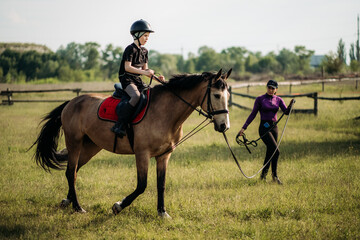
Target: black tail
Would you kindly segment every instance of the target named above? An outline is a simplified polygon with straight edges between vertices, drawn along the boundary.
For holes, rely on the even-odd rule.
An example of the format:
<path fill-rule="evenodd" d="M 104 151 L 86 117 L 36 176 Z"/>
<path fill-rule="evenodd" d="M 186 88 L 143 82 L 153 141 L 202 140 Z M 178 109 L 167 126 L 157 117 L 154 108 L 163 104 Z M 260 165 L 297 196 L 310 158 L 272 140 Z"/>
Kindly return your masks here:
<path fill-rule="evenodd" d="M 60 129 L 62 125 L 61 118 L 61 114 L 64 108 L 70 101 L 67 101 L 62 104 L 51 111 L 48 115 L 43 118 L 42 122 L 46 121 L 45 122 L 41 130 L 37 139 L 34 143 L 30 148 L 31 148 L 35 145 L 37 145 L 35 154 L 34 155 L 37 164 L 39 165 L 47 171 L 50 171 L 50 168 L 59 170 L 64 169 L 65 162 L 67 162 L 67 157 L 59 156 L 62 155 L 56 152 L 58 145 L 58 141 L 60 133 Z"/>

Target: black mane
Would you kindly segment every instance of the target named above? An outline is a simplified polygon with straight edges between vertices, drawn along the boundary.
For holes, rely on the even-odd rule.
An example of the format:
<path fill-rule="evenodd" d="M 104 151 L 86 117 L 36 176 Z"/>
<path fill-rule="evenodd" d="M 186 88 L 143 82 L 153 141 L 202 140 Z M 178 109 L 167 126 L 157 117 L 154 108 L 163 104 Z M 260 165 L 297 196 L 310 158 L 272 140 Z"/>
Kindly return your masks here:
<path fill-rule="evenodd" d="M 177 91 L 189 90 L 194 88 L 202 82 L 205 81 L 209 80 L 211 78 L 215 78 L 216 74 L 216 73 L 205 72 L 201 74 L 182 74 L 174 75 L 169 81 L 164 84 L 160 84 L 155 87 L 159 88 L 170 89 L 170 90 Z M 213 81 L 213 87 L 215 87 L 219 89 L 223 89 L 227 87 L 227 85 L 225 81 L 221 78 L 220 79 L 215 82 L 215 84 Z"/>

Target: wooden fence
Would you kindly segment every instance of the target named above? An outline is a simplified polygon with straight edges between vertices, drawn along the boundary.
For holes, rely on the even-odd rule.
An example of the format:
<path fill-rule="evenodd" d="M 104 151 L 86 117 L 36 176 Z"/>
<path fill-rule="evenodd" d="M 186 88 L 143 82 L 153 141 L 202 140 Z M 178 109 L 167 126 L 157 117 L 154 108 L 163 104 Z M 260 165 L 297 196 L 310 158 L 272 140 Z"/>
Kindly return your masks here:
<path fill-rule="evenodd" d="M 40 93 L 61 92 L 75 92 L 78 97 L 80 93 L 100 93 L 113 92 L 114 90 L 115 89 L 110 90 L 94 91 L 84 91 L 80 88 L 75 88 L 73 89 L 61 89 L 41 90 L 12 90 L 8 89 L 0 92 L 0 96 L 6 96 L 7 98 L 6 100 L 2 100 L 2 105 L 12 105 L 17 102 L 23 102 L 27 103 L 36 102 L 64 102 L 68 100 L 69 99 L 24 99 L 20 100 L 12 98 L 15 93 L 20 93 L 24 94 L 31 93 Z"/>
<path fill-rule="evenodd" d="M 294 109 L 294 113 L 308 113 L 312 114 L 317 115 L 318 111 L 318 100 L 344 101 L 349 100 L 360 100 L 360 96 L 358 97 L 347 97 L 337 98 L 319 97 L 317 92 L 302 94 L 291 95 L 291 87 L 296 85 L 313 84 L 322 84 L 323 92 L 325 83 L 337 82 L 346 81 L 356 81 L 355 87 L 357 90 L 359 78 L 346 78 L 342 79 L 330 79 L 312 80 L 300 81 L 284 82 L 280 82 L 279 85 L 289 85 L 289 95 L 278 95 L 284 97 L 295 98 L 304 97 L 313 98 L 314 100 L 313 109 Z M 84 91 L 80 88 L 68 89 L 38 90 L 12 90 L 8 89 L 0 92 L 0 96 L 6 96 L 7 100 L 2 100 L 2 105 L 12 105 L 17 102 L 63 102 L 67 101 L 69 99 L 24 99 L 26 100 L 13 99 L 13 94 L 20 93 L 18 94 L 35 93 L 58 92 L 74 92 L 77 96 L 81 93 L 109 93 L 114 91 L 113 89 L 109 90 L 95 91 Z M 232 97 L 235 95 L 248 98 L 254 99 L 257 97 L 246 94 L 237 93 L 232 90 L 238 88 L 247 88 L 249 93 L 249 88 L 252 86 L 264 86 L 264 82 L 255 82 L 253 83 L 242 83 L 234 84 L 229 88 L 230 96 L 229 102 L 229 106 L 235 106 L 244 109 L 250 110 L 252 109 L 234 102 Z"/>
<path fill-rule="evenodd" d="M 351 78 L 342 78 L 322 79 L 307 80 L 297 81 L 289 81 L 279 82 L 278 84 L 281 86 L 288 86 L 289 88 L 289 92 L 291 95 L 292 91 L 292 87 L 295 86 L 304 85 L 317 84 L 321 84 L 322 86 L 322 92 L 326 91 L 325 90 L 325 84 L 327 83 L 331 83 L 344 82 L 353 81 L 355 86 L 356 91 L 357 90 L 359 85 L 360 78 L 358 77 L 355 77 Z M 250 87 L 257 86 L 263 86 L 266 84 L 263 82 L 249 82 L 245 83 L 240 83 L 232 84 L 232 89 L 239 88 L 247 88 L 247 93 L 249 93 L 249 91 Z"/>

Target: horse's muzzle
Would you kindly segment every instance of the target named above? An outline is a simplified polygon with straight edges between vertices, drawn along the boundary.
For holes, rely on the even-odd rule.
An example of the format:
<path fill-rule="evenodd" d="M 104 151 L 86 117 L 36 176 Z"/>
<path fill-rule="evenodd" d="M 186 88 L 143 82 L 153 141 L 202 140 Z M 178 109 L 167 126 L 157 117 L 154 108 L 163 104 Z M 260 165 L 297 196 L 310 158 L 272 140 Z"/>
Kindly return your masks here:
<path fill-rule="evenodd" d="M 219 125 L 215 123 L 214 126 L 215 130 L 222 133 L 228 130 L 230 128 L 226 125 L 228 124 L 222 123 Z"/>

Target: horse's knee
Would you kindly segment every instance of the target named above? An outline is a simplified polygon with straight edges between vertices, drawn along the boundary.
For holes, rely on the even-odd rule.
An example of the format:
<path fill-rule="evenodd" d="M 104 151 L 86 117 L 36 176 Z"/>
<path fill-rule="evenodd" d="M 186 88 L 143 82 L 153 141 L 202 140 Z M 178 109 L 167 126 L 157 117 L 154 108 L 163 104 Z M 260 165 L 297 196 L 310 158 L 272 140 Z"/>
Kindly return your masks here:
<path fill-rule="evenodd" d="M 139 195 L 140 194 L 144 193 L 147 186 L 147 182 L 146 181 L 144 182 L 139 183 L 136 189 L 136 191 Z"/>

